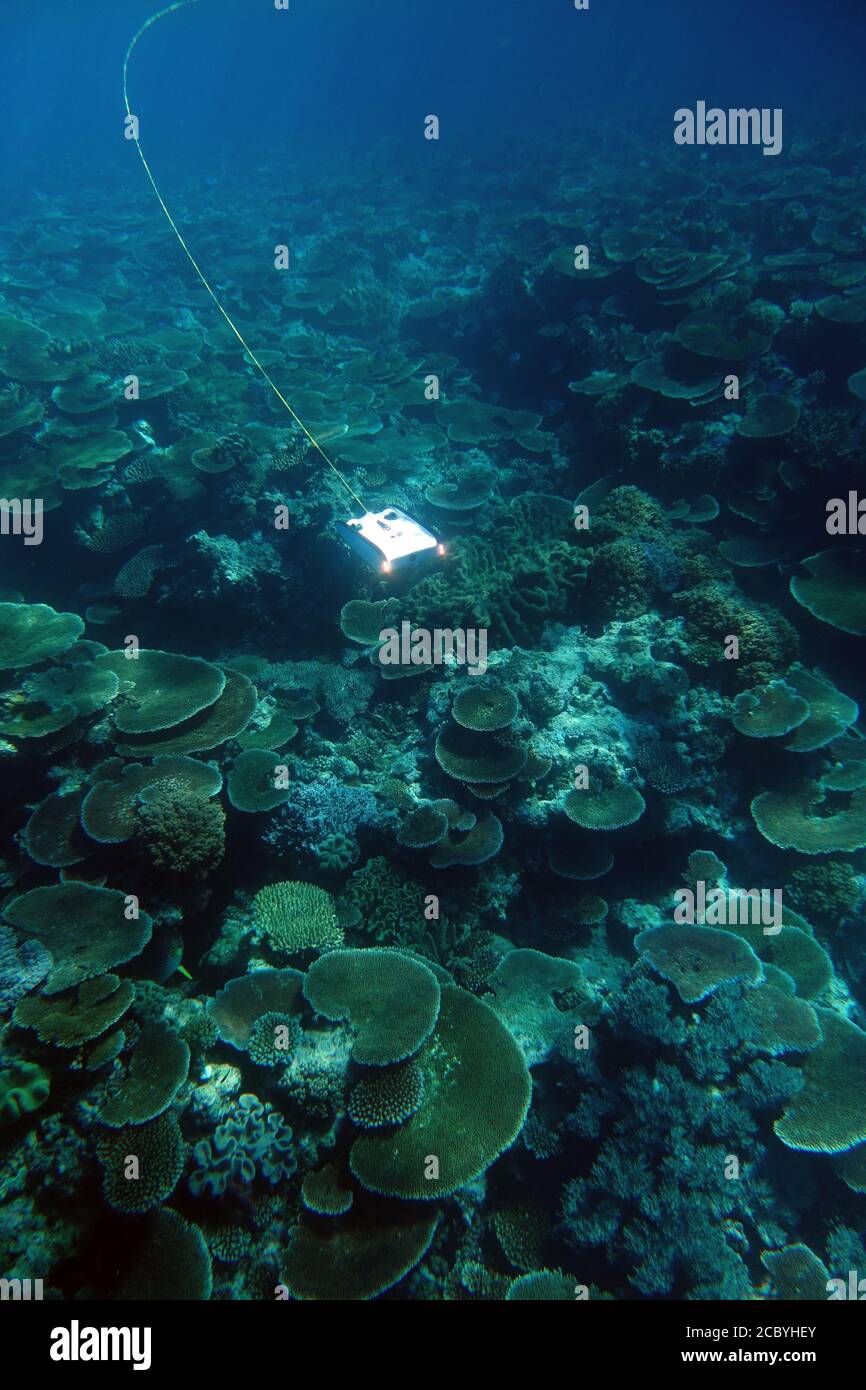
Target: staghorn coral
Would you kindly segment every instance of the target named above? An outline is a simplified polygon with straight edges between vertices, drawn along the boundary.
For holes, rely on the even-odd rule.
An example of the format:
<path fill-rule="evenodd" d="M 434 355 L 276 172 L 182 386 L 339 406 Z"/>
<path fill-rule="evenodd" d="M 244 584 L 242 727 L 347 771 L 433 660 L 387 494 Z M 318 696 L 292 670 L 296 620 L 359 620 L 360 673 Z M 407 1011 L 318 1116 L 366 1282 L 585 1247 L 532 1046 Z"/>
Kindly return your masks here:
<path fill-rule="evenodd" d="M 293 786 L 291 797 L 275 818 L 267 838 L 269 843 L 280 844 L 287 842 L 295 849 L 304 849 L 324 865 L 329 856 L 328 842 L 336 859 L 336 867 L 344 868 L 358 859 L 357 837 L 360 830 L 367 832 L 381 828 L 383 816 L 373 792 L 367 786 L 348 784 L 331 776 L 326 780 L 298 783 Z"/>
<path fill-rule="evenodd" d="M 275 949 L 285 954 L 293 954 L 310 949 L 321 950 L 342 945 L 343 933 L 337 921 L 333 900 L 328 893 L 314 885 L 294 882 L 284 882 L 269 885 L 259 890 L 253 901 L 253 912 L 258 926 L 267 934 Z"/>

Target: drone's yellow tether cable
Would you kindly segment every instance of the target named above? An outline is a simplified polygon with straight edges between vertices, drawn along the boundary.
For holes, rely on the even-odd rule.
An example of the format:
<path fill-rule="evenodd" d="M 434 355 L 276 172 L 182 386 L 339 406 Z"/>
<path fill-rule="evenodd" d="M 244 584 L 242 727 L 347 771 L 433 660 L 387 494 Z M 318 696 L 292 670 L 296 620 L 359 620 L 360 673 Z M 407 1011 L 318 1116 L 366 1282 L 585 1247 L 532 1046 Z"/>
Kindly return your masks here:
<path fill-rule="evenodd" d="M 192 253 L 165 202 L 143 151 L 138 136 L 138 126 L 130 105 L 128 93 L 128 71 L 132 54 L 139 40 L 148 29 L 167 15 L 198 2 L 198 0 L 177 0 L 177 2 L 161 10 L 149 18 L 133 37 L 126 52 L 123 67 L 123 94 L 131 135 L 150 183 L 168 222 L 201 283 L 225 321 L 241 344 L 258 371 L 307 439 L 333 471 L 343 486 L 364 512 L 367 508 L 343 474 L 326 453 L 319 442 L 303 422 L 268 373 L 221 302 Z"/>

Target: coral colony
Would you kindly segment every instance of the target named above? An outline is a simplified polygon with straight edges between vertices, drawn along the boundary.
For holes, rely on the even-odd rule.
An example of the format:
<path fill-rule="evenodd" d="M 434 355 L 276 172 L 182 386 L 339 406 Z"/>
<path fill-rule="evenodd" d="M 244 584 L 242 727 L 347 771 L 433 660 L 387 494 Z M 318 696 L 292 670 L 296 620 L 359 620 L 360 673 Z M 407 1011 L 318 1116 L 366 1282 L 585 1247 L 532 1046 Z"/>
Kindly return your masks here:
<path fill-rule="evenodd" d="M 249 160 L 226 181 L 173 171 L 149 144 L 142 64 L 150 20 L 128 53 L 121 193 L 59 183 L 19 198 L 0 226 L 0 675 L 3 843 L 0 927 L 0 1290 L 4 1298 L 262 1300 L 694 1300 L 864 1297 L 856 1270 L 866 1271 L 866 739 L 860 713 L 866 585 L 863 457 L 866 392 L 866 154 L 857 132 L 783 133 L 782 109 L 690 106 L 596 143 L 521 138 L 499 162 L 448 141 L 447 115 L 419 110 L 412 152 L 371 148 L 323 173 L 302 151 L 287 167 Z M 210 36 L 206 4 L 157 16 L 161 43 L 193 33 Z M 99 1337 L 83 1318 L 55 1349 L 62 1360 Z M 596 1 L 567 8 L 571 25 L 605 22 Z"/>

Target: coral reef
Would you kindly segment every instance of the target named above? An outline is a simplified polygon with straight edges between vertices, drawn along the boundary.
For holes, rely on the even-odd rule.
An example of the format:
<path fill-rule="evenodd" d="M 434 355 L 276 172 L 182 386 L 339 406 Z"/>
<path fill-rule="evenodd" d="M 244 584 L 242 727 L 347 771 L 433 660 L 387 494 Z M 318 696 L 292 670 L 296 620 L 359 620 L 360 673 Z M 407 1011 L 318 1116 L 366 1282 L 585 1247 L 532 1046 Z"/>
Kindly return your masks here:
<path fill-rule="evenodd" d="M 0 220 L 0 545 L 0 799 L 0 1277 L 44 1277 L 52 1298 L 347 1301 L 817 1300 L 866 1259 L 866 763 L 860 645 L 866 632 L 863 445 L 866 392 L 866 153 L 856 118 L 798 133 L 778 162 L 748 148 L 724 159 L 594 113 L 591 140 L 551 139 L 543 125 L 473 152 L 457 113 L 440 145 L 408 153 L 402 136 L 333 160 L 325 148 L 223 155 L 218 172 L 174 171 L 171 201 L 238 338 L 158 232 L 159 206 L 105 175 L 11 175 L 15 203 Z M 488 76 L 509 68 L 525 16 L 512 5 Z M 654 48 L 620 92 L 667 90 Z M 345 542 L 366 512 L 383 549 L 368 564 Z M 426 530 L 427 549 L 401 554 L 403 511 Z M 270 263 L 286 237 L 292 254 L 285 274 Z M 519 70 L 534 101 L 530 47 Z"/>

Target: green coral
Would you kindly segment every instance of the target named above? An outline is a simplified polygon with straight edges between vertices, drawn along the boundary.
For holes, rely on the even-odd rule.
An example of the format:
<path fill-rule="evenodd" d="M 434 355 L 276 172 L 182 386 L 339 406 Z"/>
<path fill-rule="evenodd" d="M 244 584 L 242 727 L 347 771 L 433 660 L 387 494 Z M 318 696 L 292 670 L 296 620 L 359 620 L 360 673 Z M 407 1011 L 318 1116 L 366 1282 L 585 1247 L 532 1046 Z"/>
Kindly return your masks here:
<path fill-rule="evenodd" d="M 60 1047 L 74 1048 L 100 1037 L 124 1015 L 132 1003 L 134 992 L 132 984 L 111 973 L 85 981 L 77 990 L 49 997 L 32 995 L 20 1000 L 14 1009 L 13 1020 L 18 1027 L 33 1029 L 41 1041 Z"/>
<path fill-rule="evenodd" d="M 310 1211 L 318 1215 L 331 1217 L 343 1215 L 351 1209 L 354 1198 L 351 1190 L 334 1164 L 325 1164 L 322 1169 L 307 1175 L 302 1183 L 301 1198 L 304 1206 Z"/>
<path fill-rule="evenodd" d="M 780 790 L 761 793 L 751 803 L 752 815 L 759 831 L 772 844 L 783 849 L 792 849 L 802 854 L 826 854 L 836 852 L 851 852 L 866 847 L 866 789 L 860 788 L 842 800 L 848 803 L 832 807 L 826 791 L 820 784 L 806 781 Z"/>
<path fill-rule="evenodd" d="M 488 813 L 476 822 L 474 816 L 466 833 L 456 837 L 449 831 L 433 848 L 429 861 L 433 868 L 445 868 L 457 865 L 473 867 L 485 862 L 495 856 L 503 845 L 504 836 L 501 823 L 495 815 Z"/>
<path fill-rule="evenodd" d="M 258 926 L 265 931 L 274 947 L 285 954 L 292 954 L 311 949 L 322 950 L 342 945 L 343 932 L 338 923 L 334 901 L 330 894 L 315 885 L 299 882 L 286 881 L 266 886 L 257 893 L 253 901 L 253 911 Z"/>
<path fill-rule="evenodd" d="M 71 647 L 84 631 L 84 621 L 73 613 L 59 613 L 47 605 L 3 602 L 0 605 L 0 670 L 30 667 Z"/>
<path fill-rule="evenodd" d="M 612 536 L 644 537 L 657 539 L 660 532 L 668 529 L 667 518 L 663 507 L 645 492 L 631 484 L 613 488 L 593 512 L 591 522 L 592 530 L 603 537 Z"/>
<path fill-rule="evenodd" d="M 371 1072 L 360 1080 L 349 1097 L 348 1115 L 359 1128 L 378 1128 L 401 1124 L 414 1114 L 422 1103 L 424 1092 L 423 1075 L 415 1063 L 410 1061 L 398 1066 L 383 1068 Z"/>
<path fill-rule="evenodd" d="M 818 620 L 839 630 L 857 635 L 866 635 L 866 582 L 861 557 L 858 552 L 829 550 L 811 556 L 802 561 L 800 568 L 807 574 L 794 574 L 790 581 L 790 591 L 795 600 Z"/>
<path fill-rule="evenodd" d="M 316 1219 L 298 1224 L 281 1259 L 281 1281 L 294 1298 L 301 1300 L 328 1301 L 366 1301 L 374 1298 L 393 1286 L 420 1262 L 429 1247 L 436 1229 L 436 1217 L 422 1218 L 413 1212 L 404 1214 L 391 1208 L 367 1211 L 361 1221 L 354 1221 L 353 1214 L 325 1222 Z"/>
<path fill-rule="evenodd" d="M 639 933 L 635 941 L 636 949 L 646 957 L 656 971 L 675 986 L 683 1002 L 690 1004 L 700 1001 L 727 981 L 742 980 L 754 985 L 763 978 L 763 968 L 759 959 L 743 937 L 711 927 L 685 924 L 668 924 Z"/>
<path fill-rule="evenodd" d="M 152 821 L 159 822 L 159 806 L 179 798 L 183 800 L 211 798 L 222 789 L 222 776 L 214 766 L 183 755 L 163 755 L 155 758 L 149 767 L 134 762 L 118 769 L 120 760 L 112 760 L 99 771 L 98 779 L 85 798 L 81 810 L 81 825 L 91 839 L 103 844 L 120 843 L 130 839 L 139 827 L 141 813 L 145 806 L 150 808 Z"/>
<path fill-rule="evenodd" d="M 96 1150 L 103 1172 L 103 1192 L 108 1205 L 123 1213 L 142 1213 L 158 1207 L 174 1191 L 184 1166 L 185 1147 L 177 1119 L 170 1111 L 149 1122 L 129 1127 L 103 1131 L 97 1137 Z"/>
<path fill-rule="evenodd" d="M 222 1040 L 240 1049 L 248 1050 L 255 1024 L 264 1016 L 275 1014 L 285 1017 L 294 1015 L 304 978 L 302 972 L 289 967 L 278 970 L 257 970 L 228 982 L 207 1004 L 207 1016 Z"/>
<path fill-rule="evenodd" d="M 708 580 L 673 595 L 673 601 L 686 618 L 686 656 L 691 663 L 699 667 L 721 666 L 731 669 L 733 679 L 743 690 L 766 685 L 784 673 L 798 655 L 799 639 L 793 626 L 772 607 L 749 602 L 735 590 L 715 581 Z M 730 636 L 738 637 L 739 653 L 737 660 L 725 660 L 725 641 Z"/>
<path fill-rule="evenodd" d="M 397 836 L 397 843 L 410 848 L 426 848 L 436 844 L 441 840 L 448 830 L 449 822 L 445 812 L 432 803 L 425 803 L 412 808 L 401 824 Z"/>
<path fill-rule="evenodd" d="M 204 709 L 166 730 L 130 736 L 117 744 L 117 751 L 123 755 L 140 757 L 156 754 L 185 754 L 215 749 L 231 738 L 242 736 L 256 709 L 257 699 L 256 688 L 247 677 L 240 673 L 226 670 L 224 688 L 215 701 Z"/>
<path fill-rule="evenodd" d="M 53 966 L 43 989 L 46 994 L 57 993 L 88 980 L 132 959 L 140 953 L 152 935 L 152 919 L 119 891 L 73 881 L 49 887 L 36 888 L 12 900 L 5 908 L 7 919 L 22 931 L 39 938 L 53 956 Z"/>
<path fill-rule="evenodd" d="M 225 814 L 220 804 L 182 793 L 145 803 L 138 808 L 136 819 L 137 836 L 149 860 L 157 869 L 198 878 L 204 877 L 217 866 L 223 857 L 225 846 Z"/>
<path fill-rule="evenodd" d="M 220 697 L 226 684 L 225 674 L 217 667 L 201 659 L 157 650 L 139 649 L 134 657 L 126 649 L 99 654 L 94 660 L 99 670 L 112 672 L 119 678 L 121 691 L 112 709 L 115 726 L 122 734 L 141 735 L 172 728 L 210 706 Z"/>
<path fill-rule="evenodd" d="M 143 1247 L 137 1251 L 137 1265 L 122 1283 L 117 1296 L 122 1300 L 146 1302 L 154 1300 L 187 1301 L 205 1301 L 210 1299 L 213 1286 L 211 1257 L 200 1228 L 170 1208 L 162 1208 L 150 1217 Z"/>
<path fill-rule="evenodd" d="M 787 1300 L 825 1301 L 827 1297 L 830 1272 L 819 1258 L 806 1245 L 794 1244 L 778 1250 L 764 1251 L 761 1257 L 762 1263 L 769 1274 L 777 1297 Z"/>
<path fill-rule="evenodd" d="M 283 778 L 282 769 L 284 765 L 276 752 L 261 749 L 248 749 L 239 755 L 228 774 L 227 787 L 229 800 L 235 809 L 249 813 L 257 813 L 272 810 L 289 799 L 290 791 L 282 785 Z"/>
<path fill-rule="evenodd" d="M 571 504 L 561 498 L 528 494 L 517 499 L 498 515 L 495 540 L 478 535 L 456 540 L 448 567 L 421 580 L 407 592 L 405 605 L 413 623 L 426 627 L 488 629 L 494 638 L 509 645 L 531 645 L 545 622 L 565 616 L 585 577 L 585 562 L 574 542 Z"/>
<path fill-rule="evenodd" d="M 866 1140 L 866 1092 L 862 1081 L 866 1072 L 866 1034 L 847 1019 L 827 1009 L 818 1009 L 817 1013 L 824 1040 L 808 1054 L 803 1069 L 804 1085 L 791 1100 L 782 1116 L 774 1125 L 775 1133 L 790 1148 L 815 1152 L 834 1153 L 850 1149 Z"/>
<path fill-rule="evenodd" d="M 172 1029 L 162 1022 L 154 1022 L 144 1028 L 134 1050 L 126 1073 L 118 1080 L 112 1079 L 98 1107 L 98 1115 L 102 1123 L 112 1128 L 141 1124 L 154 1119 L 166 1110 L 187 1078 L 190 1054 L 189 1047 Z"/>
<path fill-rule="evenodd" d="M 650 567 L 645 548 L 639 542 L 621 537 L 614 541 L 601 544 L 593 553 L 589 571 L 589 587 L 605 618 L 621 621 L 629 621 L 641 616 L 649 610 L 652 600 L 653 586 Z"/>
<path fill-rule="evenodd" d="M 359 910 L 363 919 L 363 929 L 378 942 L 397 945 L 409 945 L 416 942 L 422 936 L 426 926 L 424 912 L 426 891 L 422 885 L 407 877 L 382 856 L 374 856 L 351 875 L 345 890 L 346 896 Z"/>
<path fill-rule="evenodd" d="M 324 871 L 338 873 L 343 871 L 350 866 L 356 857 L 357 847 L 352 837 L 340 832 L 335 832 L 328 835 L 315 847 L 314 852 L 316 859 Z"/>
<path fill-rule="evenodd" d="M 755 738 L 774 738 L 790 732 L 805 722 L 809 715 L 809 704 L 785 680 L 771 681 L 764 689 L 740 692 L 735 699 L 732 722 L 737 730 L 745 736 Z"/>
<path fill-rule="evenodd" d="M 585 829 L 596 831 L 609 831 L 627 827 L 639 819 L 645 810 L 645 801 L 636 788 L 624 783 L 617 783 L 607 786 L 599 777 L 591 776 L 587 787 L 570 791 L 564 800 L 564 810 L 570 820 Z"/>
<path fill-rule="evenodd" d="M 50 1076 L 39 1064 L 25 1061 L 18 1061 L 0 1069 L 0 1126 L 14 1124 L 20 1117 L 33 1113 L 47 1101 L 50 1089 Z"/>
<path fill-rule="evenodd" d="M 514 1280 L 506 1295 L 506 1301 L 575 1301 L 575 1290 L 579 1284 L 579 1280 L 560 1271 L 543 1269 L 527 1273 Z"/>
<path fill-rule="evenodd" d="M 408 1059 L 422 1046 L 434 1028 L 439 1013 L 440 986 L 433 972 L 417 958 L 384 948 L 369 948 L 361 950 L 332 950 L 309 967 L 304 984 L 304 995 L 315 1010 L 331 1021 L 348 1021 L 354 1033 L 352 1056 L 355 1061 L 374 1066 L 385 1066 Z"/>
<path fill-rule="evenodd" d="M 22 843 L 29 857 L 37 864 L 57 868 L 68 867 L 81 861 L 86 855 L 86 843 L 80 832 L 79 819 L 83 793 L 76 791 L 68 793 L 56 792 L 48 796 L 35 808 L 22 833 Z"/>
<path fill-rule="evenodd" d="M 855 870 L 849 862 L 834 859 L 817 863 L 803 865 L 791 873 L 786 896 L 797 909 L 814 918 L 817 923 L 831 927 L 836 926 L 840 920 L 851 916 L 858 903 L 860 895 Z"/>
<path fill-rule="evenodd" d="M 258 1066 L 273 1066 L 286 1064 L 300 1039 L 302 1031 L 299 1021 L 288 1014 L 271 1011 L 257 1017 L 250 1028 L 246 1049 L 251 1060 Z"/>
<path fill-rule="evenodd" d="M 354 1143 L 349 1160 L 353 1174 L 367 1189 L 408 1200 L 433 1200 L 462 1188 L 487 1169 L 515 1140 L 524 1123 L 532 1094 L 532 1081 L 519 1047 L 493 1011 L 484 1003 L 455 985 L 444 985 L 441 992 L 441 1010 L 436 1029 L 415 1060 L 424 1079 L 424 1100 L 413 1116 L 393 1133 L 364 1132 Z"/>
<path fill-rule="evenodd" d="M 493 733 L 480 733 L 453 723 L 445 726 L 437 738 L 434 751 L 438 764 L 448 776 L 472 784 L 501 784 L 509 781 L 521 772 L 527 761 L 527 750 Z"/>
<path fill-rule="evenodd" d="M 461 726 L 470 730 L 490 732 L 505 728 L 512 723 L 518 712 L 518 700 L 513 691 L 493 681 L 477 682 L 477 678 L 456 694 L 452 708 L 452 717 Z"/>

